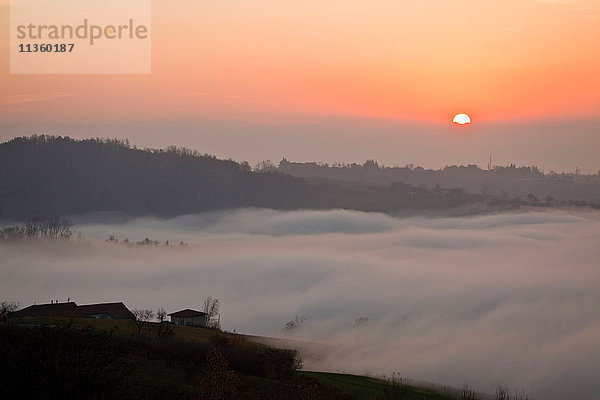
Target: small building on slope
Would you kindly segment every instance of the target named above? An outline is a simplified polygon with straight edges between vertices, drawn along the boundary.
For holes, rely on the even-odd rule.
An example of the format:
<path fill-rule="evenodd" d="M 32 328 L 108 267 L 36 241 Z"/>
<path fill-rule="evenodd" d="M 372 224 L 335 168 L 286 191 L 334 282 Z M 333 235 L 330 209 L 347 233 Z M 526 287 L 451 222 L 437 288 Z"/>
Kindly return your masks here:
<path fill-rule="evenodd" d="M 114 303 L 104 303 L 96 304 L 82 305 L 78 307 L 80 311 L 88 317 L 100 319 L 135 319 L 134 314 L 121 302 L 116 302 Z"/>
<path fill-rule="evenodd" d="M 85 317 L 75 302 L 64 302 L 66 303 L 53 302 L 55 303 L 32 305 L 17 311 L 9 313 L 9 318 L 45 317 Z"/>
<path fill-rule="evenodd" d="M 14 312 L 9 313 L 8 318 L 48 317 L 64 317 L 75 318 L 77 317 L 84 318 L 88 317 L 102 319 L 135 319 L 134 315 L 122 302 L 91 304 L 78 306 L 75 302 L 52 302 L 54 303 L 33 305 Z"/>
<path fill-rule="evenodd" d="M 177 325 L 191 326 L 198 327 L 207 327 L 207 318 L 208 314 L 204 312 L 189 309 L 185 309 L 180 311 L 168 314 L 171 319 L 171 322 Z"/>

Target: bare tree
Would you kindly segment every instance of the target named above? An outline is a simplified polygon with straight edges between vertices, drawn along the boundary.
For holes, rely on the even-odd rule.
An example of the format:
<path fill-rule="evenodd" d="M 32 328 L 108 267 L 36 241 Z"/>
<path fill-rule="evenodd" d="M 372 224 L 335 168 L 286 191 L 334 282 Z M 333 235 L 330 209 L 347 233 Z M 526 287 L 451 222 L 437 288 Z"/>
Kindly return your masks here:
<path fill-rule="evenodd" d="M 24 227 L 18 226 L 13 226 L 11 227 L 4 227 L 0 228 L 0 240 L 22 240 L 26 238 L 26 231 Z"/>
<path fill-rule="evenodd" d="M 214 299 L 209 296 L 204 301 L 201 310 L 207 314 L 207 327 L 220 329 L 220 313 L 219 315 L 220 306 L 219 299 Z"/>
<path fill-rule="evenodd" d="M 16 311 L 20 308 L 20 304 L 18 302 L 10 301 L 0 301 L 0 311 L 6 309 L 7 312 L 12 312 Z"/>
<path fill-rule="evenodd" d="M 166 320 L 166 316 L 167 314 L 165 309 L 161 307 L 157 309 L 156 313 L 156 317 L 158 321 L 162 323 L 163 322 Z"/>
<path fill-rule="evenodd" d="M 258 162 L 254 168 L 254 172 L 263 173 L 272 173 L 277 172 L 277 168 L 274 163 L 270 160 L 264 160 L 266 161 L 262 161 Z"/>
<path fill-rule="evenodd" d="M 0 228 L 0 239 L 9 240 L 17 240 L 43 238 L 46 239 L 69 239 L 72 234 L 70 221 L 61 217 L 53 217 L 35 216 L 27 219 L 27 220 L 24 226 L 17 226 Z"/>
<path fill-rule="evenodd" d="M 515 394 L 514 395 L 513 400 L 527 400 L 529 399 L 527 394 L 523 391 L 518 392 L 520 391 L 515 390 Z"/>
<path fill-rule="evenodd" d="M 154 317 L 154 311 L 151 309 L 138 309 L 136 308 L 132 311 L 135 317 L 135 322 L 137 330 L 137 334 L 140 335 L 143 327 L 148 325 L 150 320 Z"/>
<path fill-rule="evenodd" d="M 174 330 L 173 326 L 166 321 L 166 316 L 167 314 L 164 308 L 160 307 L 156 312 L 156 318 L 159 322 L 158 327 L 157 336 L 162 338 L 163 337 L 168 337 L 174 335 Z"/>
<path fill-rule="evenodd" d="M 507 388 L 500 386 L 499 385 L 496 389 L 494 400 L 509 400 L 510 398 L 509 392 Z"/>
<path fill-rule="evenodd" d="M 296 314 L 293 319 L 292 319 L 285 324 L 285 330 L 291 332 L 297 331 L 301 329 L 303 327 L 305 320 L 306 322 L 306 317 Z"/>
<path fill-rule="evenodd" d="M 462 385 L 460 393 L 460 399 L 463 400 L 475 400 L 475 392 L 473 388 L 468 384 L 467 385 L 466 383 Z"/>
<path fill-rule="evenodd" d="M 39 217 L 37 216 L 29 218 L 25 224 L 25 229 L 28 237 L 40 237 L 50 239 L 67 239 L 71 237 L 71 221 L 60 217 Z"/>
<path fill-rule="evenodd" d="M 29 217 L 26 222 L 25 227 L 25 232 L 28 238 L 34 238 L 61 239 L 68 239 L 72 236 L 71 227 L 71 222 L 67 219 L 58 216 L 52 217 L 39 216 Z"/>
<path fill-rule="evenodd" d="M 406 382 L 401 376 L 399 372 L 392 372 L 391 377 L 386 377 L 383 385 L 383 389 L 384 399 L 388 400 L 401 400 L 407 398 L 409 393 L 409 386 Z"/>

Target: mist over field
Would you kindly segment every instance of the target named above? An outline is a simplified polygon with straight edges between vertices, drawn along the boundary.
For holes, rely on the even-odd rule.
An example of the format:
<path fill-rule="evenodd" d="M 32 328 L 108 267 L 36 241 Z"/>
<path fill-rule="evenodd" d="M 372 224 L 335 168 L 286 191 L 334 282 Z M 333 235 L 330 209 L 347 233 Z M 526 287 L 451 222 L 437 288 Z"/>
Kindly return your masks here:
<path fill-rule="evenodd" d="M 492 392 L 498 384 L 525 391 L 534 399 L 597 399 L 600 388 L 600 212 L 532 211 L 454 217 L 417 215 L 398 218 L 382 214 L 339 210 L 323 211 L 282 211 L 245 209 L 183 216 L 167 220 L 151 218 L 125 219 L 101 214 L 75 219 L 74 231 L 82 231 L 82 239 L 68 243 L 32 242 L 0 245 L 1 298 L 19 301 L 22 306 L 70 298 L 80 304 L 123 300 L 129 308 L 164 307 L 169 312 L 185 308 L 199 308 L 205 296 L 220 298 L 222 328 L 243 333 L 284 337 L 283 325 L 297 314 L 307 317 L 305 325 L 293 338 L 318 343 L 319 357 L 305 357 L 305 368 L 382 375 L 397 371 L 412 379 L 458 386 L 466 381 L 478 390 Z M 103 242 L 109 235 L 138 242 L 147 237 L 155 240 L 188 243 L 183 247 L 134 247 Z M 356 325 L 357 318 L 368 318 L 368 322 Z"/>

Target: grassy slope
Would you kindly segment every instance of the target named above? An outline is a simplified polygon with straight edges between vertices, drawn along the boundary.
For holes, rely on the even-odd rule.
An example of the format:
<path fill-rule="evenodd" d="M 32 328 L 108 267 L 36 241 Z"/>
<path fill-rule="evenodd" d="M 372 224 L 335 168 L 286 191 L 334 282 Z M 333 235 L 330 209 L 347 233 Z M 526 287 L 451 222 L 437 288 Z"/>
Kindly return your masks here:
<path fill-rule="evenodd" d="M 323 383 L 331 385 L 339 388 L 350 394 L 358 400 L 379 399 L 385 398 L 385 380 L 371 377 L 344 374 L 309 371 L 302 371 L 301 374 L 318 380 Z M 386 398 L 396 398 L 428 400 L 444 400 L 448 398 L 446 395 L 431 389 L 424 388 L 411 385 L 405 385 L 405 397 L 397 396 L 391 394 Z"/>
<path fill-rule="evenodd" d="M 385 393 L 385 380 L 370 377 L 347 374 L 330 373 L 313 371 L 301 371 L 302 376 L 316 379 L 323 384 L 338 388 L 359 400 L 380 399 L 386 398 Z M 133 334 L 138 330 L 131 320 L 105 320 L 89 318 L 79 318 L 55 317 L 53 318 L 23 318 L 12 321 L 15 323 L 29 325 L 63 325 L 71 321 L 75 327 L 82 327 L 90 326 L 96 329 L 117 332 L 123 334 Z M 215 335 L 216 331 L 209 329 L 171 325 L 174 329 L 174 336 L 186 340 L 203 343 L 207 343 L 210 337 Z M 446 400 L 448 396 L 434 390 L 411 385 L 406 385 L 405 399 Z M 147 376 L 154 375 L 154 379 L 170 381 L 164 378 L 164 374 L 171 375 L 172 371 L 164 371 L 160 364 L 151 366 L 147 364 Z M 264 346 L 251 338 L 247 339 L 242 335 L 226 334 L 232 337 L 236 337 L 240 344 L 252 346 Z M 245 377 L 242 381 L 248 386 L 264 385 L 266 383 L 257 378 Z M 156 329 L 158 323 L 149 323 L 150 329 Z M 391 395 L 387 398 L 396 398 Z"/>
<path fill-rule="evenodd" d="M 60 326 L 70 322 L 76 327 L 86 327 L 90 326 L 95 329 L 109 331 L 114 331 L 121 334 L 133 334 L 137 332 L 137 328 L 133 321 L 129 320 L 109 320 L 90 318 L 49 317 L 45 318 L 34 317 L 36 318 L 21 318 L 11 320 L 11 323 L 27 325 L 37 325 Z M 168 325 L 174 328 L 174 336 L 181 339 L 204 343 L 208 342 L 209 338 L 217 333 L 214 329 L 202 328 L 172 325 Z M 153 331 L 157 329 L 158 323 L 150 322 L 147 327 Z M 240 334 L 234 336 L 244 338 Z M 145 333 L 147 328 L 143 328 Z"/>
<path fill-rule="evenodd" d="M 20 392 L 23 398 L 39 399 L 54 398 L 115 398 L 117 392 L 125 399 L 196 400 L 205 391 L 227 391 L 228 395 L 209 398 L 256 400 L 270 399 L 301 400 L 352 400 L 343 391 L 295 372 L 295 354 L 289 351 L 271 349 L 264 345 L 254 343 L 239 335 L 225 334 L 209 329 L 183 327 L 175 330 L 175 335 L 187 340 L 160 339 L 153 333 L 137 336 L 134 324 L 130 321 L 58 318 L 14 318 L 6 325 L 0 325 L 0 342 L 7 351 L 0 359 L 0 370 L 7 372 L 6 383 L 0 379 L 0 398 L 18 398 Z M 222 362 L 209 361 L 210 353 L 216 350 Z M 116 335 L 105 335 L 110 330 Z M 23 386 L 28 390 L 23 396 Z"/>

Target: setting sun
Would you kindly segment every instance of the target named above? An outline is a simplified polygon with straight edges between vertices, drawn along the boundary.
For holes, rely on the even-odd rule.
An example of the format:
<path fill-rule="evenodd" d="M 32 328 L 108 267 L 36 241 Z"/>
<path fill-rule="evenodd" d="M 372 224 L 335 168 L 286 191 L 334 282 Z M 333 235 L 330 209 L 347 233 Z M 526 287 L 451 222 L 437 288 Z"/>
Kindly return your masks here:
<path fill-rule="evenodd" d="M 462 125 L 471 123 L 471 121 L 470 117 L 466 114 L 462 113 L 464 114 L 458 114 L 454 117 L 452 122 L 455 123 Z"/>

